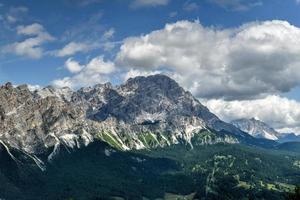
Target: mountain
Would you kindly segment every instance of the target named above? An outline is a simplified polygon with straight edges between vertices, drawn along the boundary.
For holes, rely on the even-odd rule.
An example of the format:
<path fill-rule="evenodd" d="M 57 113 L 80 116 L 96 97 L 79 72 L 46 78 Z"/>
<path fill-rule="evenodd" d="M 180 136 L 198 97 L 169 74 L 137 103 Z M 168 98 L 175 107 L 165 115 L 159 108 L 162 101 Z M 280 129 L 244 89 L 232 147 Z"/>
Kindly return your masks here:
<path fill-rule="evenodd" d="M 108 83 L 82 88 L 76 91 L 66 88 L 59 89 L 49 86 L 32 92 L 25 84 L 15 87 L 10 83 L 0 86 L 0 199 L 38 200 L 43 199 L 134 199 L 238 199 L 284 199 L 286 193 L 292 191 L 300 180 L 300 154 L 293 149 L 293 153 L 285 147 L 279 147 L 277 142 L 261 138 L 256 138 L 234 126 L 221 120 L 198 101 L 190 92 L 186 91 L 173 80 L 162 74 L 145 77 L 138 77 L 127 80 L 124 84 L 117 86 Z"/>
<path fill-rule="evenodd" d="M 279 138 L 278 142 L 282 143 L 289 142 L 300 142 L 300 136 L 295 134 L 296 133 L 283 133 L 281 137 Z"/>
<path fill-rule="evenodd" d="M 300 142 L 297 142 L 293 141 L 291 142 L 286 142 L 278 145 L 277 148 L 281 150 L 291 151 L 292 152 L 296 152 L 300 153 Z"/>
<path fill-rule="evenodd" d="M 259 138 L 263 138 L 276 141 L 280 143 L 293 142 L 300 142 L 300 136 L 299 136 L 294 133 L 280 133 L 278 132 L 267 124 L 261 121 L 254 118 L 250 118 L 252 119 L 241 119 L 235 120 L 230 123 L 234 125 L 234 126 L 247 133 L 248 133 L 254 137 Z"/>
<path fill-rule="evenodd" d="M 0 139 L 5 145 L 36 156 L 54 149 L 49 155 L 50 160 L 57 152 L 61 145 L 72 149 L 86 146 L 95 140 L 101 140 L 120 150 L 151 148 L 166 146 L 173 144 L 184 143 L 193 147 L 192 141 L 196 138 L 198 144 L 229 143 L 249 143 L 256 145 L 268 144 L 271 142 L 256 140 L 232 125 L 222 121 L 212 113 L 188 92 L 179 86 L 175 81 L 164 75 L 156 75 L 152 76 L 132 78 L 122 85 L 114 87 L 109 83 L 79 89 L 78 91 L 72 91 L 68 88 L 56 89 L 50 86 L 36 91 L 30 91 L 26 85 L 14 87 L 10 82 L 0 87 Z"/>
<path fill-rule="evenodd" d="M 282 134 L 278 132 L 271 127 L 265 123 L 261 121 L 254 118 L 250 118 L 252 119 L 240 119 L 232 121 L 231 124 L 243 131 L 248 133 L 254 137 L 259 138 L 263 138 L 271 140 L 278 140 L 281 136 Z"/>

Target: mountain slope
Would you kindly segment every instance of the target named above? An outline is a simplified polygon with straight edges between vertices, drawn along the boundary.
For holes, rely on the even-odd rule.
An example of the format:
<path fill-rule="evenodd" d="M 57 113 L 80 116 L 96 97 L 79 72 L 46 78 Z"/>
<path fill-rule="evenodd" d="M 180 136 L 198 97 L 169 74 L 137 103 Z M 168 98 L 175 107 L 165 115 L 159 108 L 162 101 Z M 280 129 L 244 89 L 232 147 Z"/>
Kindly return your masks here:
<path fill-rule="evenodd" d="M 241 119 L 235 120 L 231 122 L 234 126 L 242 130 L 243 131 L 248 133 L 254 137 L 259 138 L 263 138 L 271 140 L 278 140 L 281 136 L 281 134 L 265 123 L 259 120 L 257 120 L 253 118 L 249 119 Z"/>
<path fill-rule="evenodd" d="M 293 133 L 285 133 L 279 138 L 278 142 L 282 143 L 289 142 L 300 142 L 300 136 Z"/>
<path fill-rule="evenodd" d="M 294 152 L 300 153 L 300 142 L 287 142 L 283 143 L 277 146 L 278 149 L 283 150 Z"/>
<path fill-rule="evenodd" d="M 0 198 L 25 200 L 54 199 L 76 199 L 80 200 L 95 199 L 164 199 L 168 200 L 172 198 L 183 199 L 188 195 L 192 199 L 199 199 L 203 198 L 208 200 L 219 199 L 254 199 L 279 200 L 284 199 L 286 192 L 292 191 L 300 179 L 300 171 L 299 166 L 300 158 L 299 154 L 269 150 L 234 144 L 221 144 L 202 146 L 196 146 L 192 150 L 183 145 L 175 145 L 168 147 L 154 149 L 150 151 L 146 150 L 133 151 L 119 151 L 104 143 L 96 141 L 81 149 L 75 149 L 70 152 L 63 148 L 60 154 L 47 165 L 47 170 L 42 173 L 32 170 L 30 176 L 25 176 L 21 179 L 13 180 L 9 184 L 1 184 L 0 188 L 6 186 L 5 193 L 0 193 Z M 13 168 L 14 172 L 18 172 L 22 168 Z M 33 175 L 35 182 L 31 179 Z"/>

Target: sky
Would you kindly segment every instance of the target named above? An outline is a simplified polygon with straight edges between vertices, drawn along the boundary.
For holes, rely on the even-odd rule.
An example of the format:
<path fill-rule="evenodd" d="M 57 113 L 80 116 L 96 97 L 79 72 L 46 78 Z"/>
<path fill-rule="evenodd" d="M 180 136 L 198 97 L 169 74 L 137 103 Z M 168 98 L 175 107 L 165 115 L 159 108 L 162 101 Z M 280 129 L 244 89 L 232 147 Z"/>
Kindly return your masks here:
<path fill-rule="evenodd" d="M 27 0 L 0 0 L 0 83 L 11 82 L 16 85 L 25 83 L 35 88 L 51 85 L 58 87 L 69 87 L 75 90 L 81 87 L 108 82 L 119 85 L 131 77 L 161 73 L 168 75 L 173 78 L 183 87 L 188 90 L 213 112 L 227 122 L 240 118 L 257 118 L 269 124 L 278 131 L 300 133 L 300 0 L 294 0 L 53 0 L 49 1 Z"/>

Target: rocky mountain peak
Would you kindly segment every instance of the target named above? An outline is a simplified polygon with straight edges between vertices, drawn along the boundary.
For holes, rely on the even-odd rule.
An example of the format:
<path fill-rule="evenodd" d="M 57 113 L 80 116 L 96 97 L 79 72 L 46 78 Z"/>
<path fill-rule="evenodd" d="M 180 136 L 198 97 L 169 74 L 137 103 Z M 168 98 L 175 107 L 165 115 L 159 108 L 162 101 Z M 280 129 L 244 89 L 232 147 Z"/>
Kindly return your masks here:
<path fill-rule="evenodd" d="M 69 148 L 79 148 L 86 145 L 95 140 L 101 140 L 121 150 L 148 148 L 174 144 L 182 142 L 192 145 L 193 138 L 202 131 L 225 131 L 226 133 L 218 136 L 201 139 L 201 143 L 230 142 L 238 142 L 237 137 L 252 138 L 232 125 L 222 121 L 198 101 L 191 93 L 186 91 L 175 81 L 164 75 L 155 75 L 146 77 L 138 77 L 130 79 L 123 84 L 115 87 L 108 83 L 82 88 L 77 91 L 73 91 L 69 88 L 60 88 L 48 87 L 36 90 L 32 92 L 25 86 L 13 87 L 11 83 L 0 87 L 0 140 L 11 147 L 24 151 L 31 154 L 36 154 L 54 149 L 48 157 L 52 158 L 61 145 Z"/>
<path fill-rule="evenodd" d="M 272 140 L 278 140 L 281 134 L 275 130 L 267 124 L 255 118 L 246 119 L 242 118 L 244 119 L 238 119 L 231 122 L 232 124 L 243 131 L 244 131 L 255 137 L 260 138 L 264 138 Z"/>
<path fill-rule="evenodd" d="M 56 88 L 50 85 L 44 88 L 38 89 L 34 91 L 33 90 L 34 95 L 38 97 L 39 98 L 55 97 L 62 101 L 70 101 L 71 99 L 72 94 L 73 96 L 74 91 L 68 87 L 58 88 Z"/>
<path fill-rule="evenodd" d="M 162 94 L 167 96 L 170 98 L 175 98 L 179 95 L 181 95 L 185 92 L 182 87 L 180 87 L 178 83 L 176 81 L 165 75 L 159 74 L 155 74 L 157 75 L 153 75 L 145 77 L 141 76 L 133 78 L 128 79 L 125 84 L 124 84 L 119 87 L 119 91 L 125 93 L 129 91 L 135 91 L 140 92 L 147 91 L 151 91 L 154 93 Z"/>
<path fill-rule="evenodd" d="M 5 87 L 7 89 L 12 89 L 13 87 L 12 83 L 10 82 L 8 82 L 4 84 L 5 85 L 1 87 Z"/>
<path fill-rule="evenodd" d="M 102 84 L 96 84 L 94 87 L 94 89 L 113 89 L 113 87 L 111 83 L 109 82 Z"/>
<path fill-rule="evenodd" d="M 199 103 L 190 93 L 185 91 L 177 82 L 164 75 L 152 75 L 154 76 L 130 78 L 126 83 L 119 86 L 112 92 L 110 94 L 111 101 L 99 110 L 96 118 L 104 120 L 109 116 L 113 116 L 124 121 L 133 123 L 140 120 L 142 115 L 151 115 L 173 117 L 182 115 L 200 117 L 201 110 L 209 111 Z"/>
<path fill-rule="evenodd" d="M 130 78 L 123 84 L 126 86 L 136 85 L 145 86 L 150 83 L 152 84 L 150 85 L 156 85 L 157 87 L 164 88 L 176 88 L 180 87 L 178 83 L 174 80 L 167 76 L 162 74 L 155 74 L 157 75 L 144 76 L 140 76 L 132 78 Z"/>

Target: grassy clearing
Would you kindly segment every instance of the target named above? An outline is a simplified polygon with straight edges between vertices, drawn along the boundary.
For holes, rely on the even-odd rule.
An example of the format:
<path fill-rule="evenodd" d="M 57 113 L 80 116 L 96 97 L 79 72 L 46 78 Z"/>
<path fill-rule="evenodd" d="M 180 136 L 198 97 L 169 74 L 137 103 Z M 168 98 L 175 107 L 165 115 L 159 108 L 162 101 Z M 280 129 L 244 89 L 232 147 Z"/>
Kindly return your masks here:
<path fill-rule="evenodd" d="M 106 132 L 102 132 L 97 135 L 98 137 L 98 138 L 107 143 L 111 146 L 117 149 L 122 150 L 123 150 L 122 144 L 121 144 L 115 136 L 109 133 Z"/>

